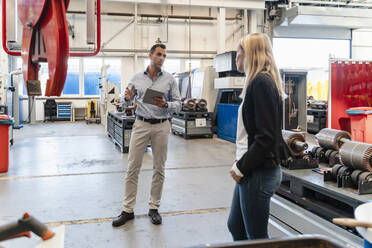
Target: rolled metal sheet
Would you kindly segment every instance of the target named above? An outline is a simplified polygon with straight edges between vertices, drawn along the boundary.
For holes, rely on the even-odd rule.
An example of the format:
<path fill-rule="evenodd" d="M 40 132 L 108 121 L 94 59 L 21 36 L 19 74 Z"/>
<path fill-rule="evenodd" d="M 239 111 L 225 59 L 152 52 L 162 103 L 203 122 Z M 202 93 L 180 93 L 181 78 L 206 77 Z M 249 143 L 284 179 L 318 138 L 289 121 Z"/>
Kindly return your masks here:
<path fill-rule="evenodd" d="M 303 154 L 304 150 L 308 149 L 307 148 L 307 145 L 304 134 L 296 132 L 286 130 L 282 130 L 282 134 L 283 138 L 287 145 L 290 151 L 292 156 L 298 156 L 302 154 Z"/>
<path fill-rule="evenodd" d="M 358 142 L 350 141 L 351 142 L 346 142 L 341 148 L 339 152 L 341 161 L 342 164 L 349 167 L 363 171 L 367 171 L 372 172 L 372 165 L 371 161 L 372 157 L 372 145 L 370 144 Z"/>
<path fill-rule="evenodd" d="M 185 99 L 183 103 L 183 106 L 185 110 L 195 110 L 196 106 L 196 102 L 195 99 L 189 98 L 190 99 Z"/>
<path fill-rule="evenodd" d="M 207 111 L 207 101 L 204 99 L 197 99 L 196 102 L 197 107 L 201 110 Z"/>
<path fill-rule="evenodd" d="M 326 128 L 322 129 L 321 129 L 319 133 L 315 135 L 321 147 L 328 149 L 337 150 L 339 150 L 342 145 L 347 140 L 351 140 L 351 136 L 349 132 L 337 130 L 333 129 Z"/>

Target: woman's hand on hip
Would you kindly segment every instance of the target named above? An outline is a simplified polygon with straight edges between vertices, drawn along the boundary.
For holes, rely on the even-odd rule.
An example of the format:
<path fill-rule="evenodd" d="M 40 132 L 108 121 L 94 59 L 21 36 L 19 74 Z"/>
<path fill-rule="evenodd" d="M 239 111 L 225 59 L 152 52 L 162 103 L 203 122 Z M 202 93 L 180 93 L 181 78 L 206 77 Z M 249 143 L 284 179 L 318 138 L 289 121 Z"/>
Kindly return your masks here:
<path fill-rule="evenodd" d="M 242 177 L 238 176 L 235 172 L 236 171 L 230 170 L 230 173 L 232 177 L 235 181 L 237 183 L 239 183 Z"/>

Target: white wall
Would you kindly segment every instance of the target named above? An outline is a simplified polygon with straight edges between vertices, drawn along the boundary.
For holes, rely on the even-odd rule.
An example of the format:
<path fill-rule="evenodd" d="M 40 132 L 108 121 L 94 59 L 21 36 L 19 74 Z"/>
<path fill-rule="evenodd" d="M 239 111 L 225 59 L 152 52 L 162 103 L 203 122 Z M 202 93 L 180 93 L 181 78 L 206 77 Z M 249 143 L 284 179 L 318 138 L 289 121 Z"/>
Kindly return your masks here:
<path fill-rule="evenodd" d="M 105 49 L 144 49 L 148 50 L 155 42 L 159 38 L 163 41 L 167 41 L 166 28 L 166 24 L 142 23 L 132 24 L 109 43 L 102 48 Z M 191 51 L 211 51 L 205 57 L 213 58 L 214 54 L 217 49 L 217 45 L 216 41 L 217 37 L 217 26 L 215 20 L 191 20 Z M 169 56 L 185 57 L 189 48 L 189 26 L 186 20 L 181 20 L 169 19 L 168 34 L 168 42 L 166 43 L 168 50 L 180 50 L 186 52 L 183 54 L 175 54 L 169 53 Z M 102 16 L 102 43 L 104 44 L 119 31 L 131 22 L 133 18 L 129 17 L 112 17 Z M 75 17 L 71 17 L 71 24 L 75 26 L 75 40 L 70 39 L 70 48 L 76 48 L 87 47 L 85 44 L 86 37 L 85 28 L 85 21 L 82 15 L 75 15 Z M 237 42 L 242 35 L 241 21 L 226 21 L 226 50 L 230 50 L 234 49 Z M 136 33 L 136 44 L 134 44 L 134 33 Z M 201 58 L 200 54 L 192 56 Z M 127 53 L 123 55 L 130 55 L 133 53 Z M 141 53 L 142 56 L 146 54 Z"/>
<path fill-rule="evenodd" d="M 372 60 L 372 29 L 361 29 L 357 30 L 354 30 L 352 34 L 353 38 L 352 43 L 352 58 L 354 59 L 367 60 Z"/>

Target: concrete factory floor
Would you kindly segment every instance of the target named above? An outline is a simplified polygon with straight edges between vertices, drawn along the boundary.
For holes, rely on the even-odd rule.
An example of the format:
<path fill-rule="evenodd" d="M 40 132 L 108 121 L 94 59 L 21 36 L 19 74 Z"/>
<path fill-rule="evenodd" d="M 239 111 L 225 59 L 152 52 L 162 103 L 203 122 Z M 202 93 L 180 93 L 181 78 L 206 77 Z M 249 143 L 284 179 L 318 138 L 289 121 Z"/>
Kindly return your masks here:
<path fill-rule="evenodd" d="M 124 192 L 124 177 L 128 166 L 127 155 L 120 152 L 106 135 L 103 126 L 96 124 L 85 124 L 85 122 L 57 122 L 26 125 L 23 129 L 14 131 L 14 146 L 10 148 L 10 165 L 8 174 L 0 174 L 0 226 L 19 219 L 25 211 L 54 228 L 60 225 L 65 225 L 65 247 L 72 248 L 95 247 L 185 247 L 208 243 L 228 242 L 232 241 L 226 225 L 234 183 L 228 173 L 235 154 L 235 144 L 216 138 L 210 139 L 195 139 L 187 140 L 170 134 L 169 152 L 166 167 L 166 177 L 160 211 L 163 216 L 163 224 L 158 226 L 152 225 L 147 216 L 152 169 L 151 148 L 146 152 L 139 180 L 139 187 L 135 211 L 136 219 L 119 228 L 112 228 L 111 223 L 112 219 L 121 212 Z M 2 242 L 0 247 L 33 247 L 41 241 L 33 233 L 31 239 L 23 238 Z M 283 236 L 287 233 L 271 219 L 270 234 L 274 237 Z"/>

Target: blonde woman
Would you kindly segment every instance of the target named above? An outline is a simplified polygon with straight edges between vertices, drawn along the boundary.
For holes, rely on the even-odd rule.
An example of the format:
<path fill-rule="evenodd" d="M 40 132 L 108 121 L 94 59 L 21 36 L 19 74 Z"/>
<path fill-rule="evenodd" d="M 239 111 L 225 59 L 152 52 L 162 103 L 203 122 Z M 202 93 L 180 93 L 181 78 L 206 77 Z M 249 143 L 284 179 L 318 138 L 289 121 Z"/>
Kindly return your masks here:
<path fill-rule="evenodd" d="M 236 62 L 238 71 L 246 73 L 246 84 L 242 94 L 243 101 L 239 109 L 238 116 L 236 161 L 230 171 L 231 176 L 237 183 L 234 190 L 232 204 L 228 221 L 228 227 L 234 240 L 259 239 L 268 238 L 268 224 L 270 201 L 271 197 L 278 188 L 281 182 L 282 173 L 279 165 L 280 161 L 280 148 L 283 144 L 281 131 L 282 115 L 282 88 L 278 70 L 273 57 L 272 50 L 268 37 L 264 34 L 257 33 L 244 36 L 239 43 L 237 50 Z"/>

